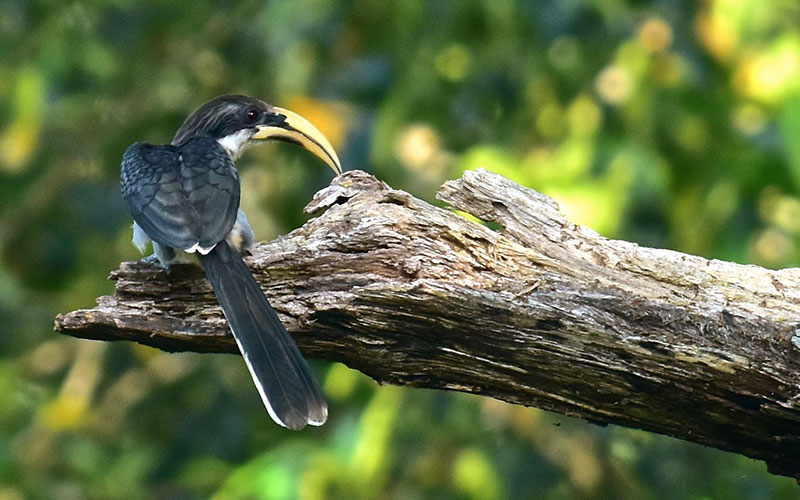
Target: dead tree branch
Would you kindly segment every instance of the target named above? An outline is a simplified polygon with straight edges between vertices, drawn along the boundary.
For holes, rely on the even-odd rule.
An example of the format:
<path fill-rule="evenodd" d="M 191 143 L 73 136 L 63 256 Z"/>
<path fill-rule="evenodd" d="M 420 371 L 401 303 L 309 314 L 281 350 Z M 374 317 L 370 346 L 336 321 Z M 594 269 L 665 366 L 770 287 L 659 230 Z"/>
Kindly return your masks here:
<path fill-rule="evenodd" d="M 313 357 L 342 362 L 382 382 L 463 391 L 560 412 L 600 423 L 613 423 L 669 435 L 767 461 L 770 472 L 800 478 L 800 276 L 800 268 L 775 271 L 610 240 L 565 220 L 552 199 L 479 169 L 444 185 L 437 196 L 451 206 L 502 227 L 497 231 L 393 189 L 364 172 L 347 172 L 315 196 L 306 211 L 324 213 L 286 236 L 256 247 L 248 262 L 303 351 Z M 58 316 L 55 329 L 69 335 L 100 340 L 132 340 L 167 350 L 237 352 L 224 319 L 202 272 L 190 266 L 176 266 L 169 275 L 149 263 L 126 262 L 110 276 L 116 281 L 115 295 L 99 298 L 97 307 Z"/>

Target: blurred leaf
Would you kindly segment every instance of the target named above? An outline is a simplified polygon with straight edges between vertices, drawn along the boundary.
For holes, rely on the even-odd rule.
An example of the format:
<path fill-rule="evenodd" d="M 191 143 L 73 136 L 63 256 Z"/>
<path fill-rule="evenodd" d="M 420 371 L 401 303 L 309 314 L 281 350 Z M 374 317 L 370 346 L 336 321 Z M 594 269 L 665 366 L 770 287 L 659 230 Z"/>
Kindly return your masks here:
<path fill-rule="evenodd" d="M 456 487 L 476 500 L 491 500 L 499 498 L 500 492 L 496 475 L 488 459 L 480 451 L 473 449 L 467 449 L 460 453 L 453 466 L 453 480 Z"/>
<path fill-rule="evenodd" d="M 10 172 L 15 172 L 26 166 L 37 149 L 42 121 L 42 115 L 44 91 L 44 84 L 42 76 L 35 67 L 28 67 L 20 70 L 16 76 L 16 82 L 14 96 L 12 121 L 0 133 L 0 167 Z"/>
<path fill-rule="evenodd" d="M 787 100 L 780 117 L 780 129 L 784 147 L 787 154 L 791 173 L 794 181 L 796 189 L 800 189 L 800 93 Z"/>
<path fill-rule="evenodd" d="M 295 442 L 286 444 L 260 456 L 235 470 L 225 481 L 221 489 L 210 498 L 214 500 L 256 499 L 261 500 L 286 500 L 299 498 L 297 490 L 302 469 L 309 453 L 313 448 L 310 443 Z"/>

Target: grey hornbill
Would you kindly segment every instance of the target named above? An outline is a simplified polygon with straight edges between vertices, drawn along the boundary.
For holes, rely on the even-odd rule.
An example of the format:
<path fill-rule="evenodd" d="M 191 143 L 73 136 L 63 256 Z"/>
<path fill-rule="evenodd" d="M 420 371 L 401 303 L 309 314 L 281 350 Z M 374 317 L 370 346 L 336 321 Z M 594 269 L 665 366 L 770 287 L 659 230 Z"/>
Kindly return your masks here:
<path fill-rule="evenodd" d="M 321 158 L 338 175 L 341 171 L 340 163 L 332 146 L 317 128 L 295 113 L 243 95 L 228 95 L 218 97 L 205 104 L 186 119 L 169 145 L 153 145 L 137 142 L 124 152 L 121 169 L 121 191 L 134 221 L 134 243 L 143 251 L 148 241 L 152 241 L 155 255 L 164 267 L 187 254 L 195 254 L 212 286 L 263 401 L 272 419 L 289 429 L 302 429 L 306 424 L 322 425 L 327 417 L 327 404 L 310 369 L 240 256 L 254 241 L 253 230 L 240 206 L 240 183 L 234 162 L 248 145 L 269 139 L 282 140 L 297 143 Z"/>

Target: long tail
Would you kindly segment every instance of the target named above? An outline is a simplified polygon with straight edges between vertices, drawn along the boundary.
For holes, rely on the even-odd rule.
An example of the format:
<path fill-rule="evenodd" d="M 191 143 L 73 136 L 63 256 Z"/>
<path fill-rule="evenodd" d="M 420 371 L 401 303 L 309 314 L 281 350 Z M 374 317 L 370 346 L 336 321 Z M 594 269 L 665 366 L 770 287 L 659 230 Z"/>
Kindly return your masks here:
<path fill-rule="evenodd" d="M 327 405 L 316 381 L 295 343 L 282 324 L 239 254 L 224 239 L 209 254 L 198 257 L 229 323 L 235 339 L 250 371 L 254 382 L 271 417 L 277 423 L 290 429 L 299 430 L 308 425 L 322 425 L 327 417 Z"/>

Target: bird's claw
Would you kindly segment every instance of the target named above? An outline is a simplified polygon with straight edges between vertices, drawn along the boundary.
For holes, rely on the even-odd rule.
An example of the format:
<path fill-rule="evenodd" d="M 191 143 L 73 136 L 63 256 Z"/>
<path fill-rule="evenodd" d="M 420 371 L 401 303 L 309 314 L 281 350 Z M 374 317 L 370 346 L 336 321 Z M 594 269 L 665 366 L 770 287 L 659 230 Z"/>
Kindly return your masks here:
<path fill-rule="evenodd" d="M 150 264 L 154 264 L 156 265 L 166 272 L 169 273 L 171 269 L 171 266 L 162 262 L 155 253 L 141 259 L 141 261 Z"/>

